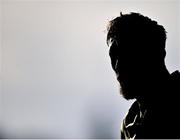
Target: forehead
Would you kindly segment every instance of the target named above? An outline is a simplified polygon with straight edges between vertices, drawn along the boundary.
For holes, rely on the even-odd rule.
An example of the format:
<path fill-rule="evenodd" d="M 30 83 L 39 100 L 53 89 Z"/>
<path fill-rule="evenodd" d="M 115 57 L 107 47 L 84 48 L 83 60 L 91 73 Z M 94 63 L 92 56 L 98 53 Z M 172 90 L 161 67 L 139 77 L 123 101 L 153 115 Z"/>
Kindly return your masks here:
<path fill-rule="evenodd" d="M 116 59 L 118 58 L 119 60 L 128 62 L 130 61 L 133 62 L 142 61 L 142 57 L 143 58 L 145 59 L 146 57 L 145 55 L 147 54 L 146 51 L 140 50 L 137 48 L 141 46 L 139 45 L 138 45 L 132 40 L 124 41 L 126 40 L 118 41 L 120 40 L 116 41 L 118 40 L 111 38 L 108 41 L 107 39 L 107 43 L 109 47 L 109 54 L 112 59 Z"/>
<path fill-rule="evenodd" d="M 113 38 L 109 38 L 107 41 L 107 44 L 110 48 L 112 45 L 116 45 L 117 46 L 118 45 L 117 40 Z"/>
<path fill-rule="evenodd" d="M 122 40 L 122 41 L 112 38 L 111 38 L 107 40 L 107 43 L 109 47 L 109 51 L 112 51 L 117 53 L 115 54 L 119 54 L 119 55 L 123 53 L 130 53 L 131 47 L 134 46 L 129 44 L 131 43 L 127 43 L 132 41 L 128 41 Z"/>
<path fill-rule="evenodd" d="M 111 38 L 107 40 L 107 42 L 109 49 L 109 55 L 112 57 L 116 57 L 120 54 L 117 53 L 119 53 L 118 48 L 118 43 L 115 39 Z"/>
<path fill-rule="evenodd" d="M 147 52 L 149 49 L 151 47 L 149 42 L 147 42 L 144 40 L 137 39 L 136 37 L 132 38 L 133 37 L 123 37 L 121 38 L 109 38 L 107 41 L 107 45 L 111 48 L 109 49 L 113 49 L 117 50 L 118 48 L 119 53 L 124 53 L 130 55 L 131 53 L 131 55 L 135 53 L 139 54 L 139 55 L 143 53 L 147 53 Z"/>

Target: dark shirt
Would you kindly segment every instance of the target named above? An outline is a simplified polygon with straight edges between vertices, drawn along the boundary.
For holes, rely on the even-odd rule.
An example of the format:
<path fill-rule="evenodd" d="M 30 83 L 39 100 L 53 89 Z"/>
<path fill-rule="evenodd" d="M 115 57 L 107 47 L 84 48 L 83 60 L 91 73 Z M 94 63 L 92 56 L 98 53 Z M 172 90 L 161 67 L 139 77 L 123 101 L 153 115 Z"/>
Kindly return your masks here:
<path fill-rule="evenodd" d="M 170 75 L 170 79 L 167 88 L 166 84 L 163 89 L 157 91 L 162 95 L 161 98 L 154 99 L 151 99 L 149 106 L 146 106 L 142 104 L 136 100 L 132 105 L 128 112 L 128 113 L 123 121 L 121 131 L 121 138 L 124 139 L 160 139 L 158 138 L 165 139 L 180 138 L 180 132 L 178 126 L 180 126 L 180 108 L 179 103 L 180 101 L 178 97 L 179 97 L 180 89 L 180 74 L 177 70 Z"/>

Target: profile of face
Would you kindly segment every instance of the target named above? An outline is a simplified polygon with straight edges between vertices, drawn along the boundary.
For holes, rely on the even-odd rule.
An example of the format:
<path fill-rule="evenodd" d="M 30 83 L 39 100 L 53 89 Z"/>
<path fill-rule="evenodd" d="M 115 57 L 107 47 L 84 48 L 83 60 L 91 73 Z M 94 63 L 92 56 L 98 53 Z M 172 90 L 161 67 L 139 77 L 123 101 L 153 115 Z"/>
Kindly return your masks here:
<path fill-rule="evenodd" d="M 142 56 L 136 53 L 136 51 L 132 49 L 128 49 L 133 47 L 136 48 L 135 44 L 134 44 L 130 41 L 129 43 L 117 42 L 116 40 L 110 39 L 108 41 L 109 50 L 109 54 L 111 61 L 111 63 L 112 67 L 116 74 L 118 82 L 119 82 L 120 86 L 120 92 L 126 100 L 127 99 L 133 99 L 135 98 L 144 92 L 144 88 L 148 86 L 149 86 L 147 81 L 149 81 L 150 77 L 147 76 L 147 71 L 148 73 L 149 69 L 146 64 L 144 64 L 143 58 L 143 54 Z M 120 44 L 121 47 L 119 47 Z"/>
<path fill-rule="evenodd" d="M 165 65 L 164 60 L 166 54 L 165 50 L 166 32 L 163 26 L 159 24 L 155 21 L 138 13 L 132 13 L 123 15 L 121 12 L 120 16 L 114 19 L 110 22 L 108 26 L 107 43 L 109 47 L 109 53 L 112 67 L 116 74 L 118 82 L 120 83 L 121 94 L 127 99 L 141 98 L 141 99 L 149 97 L 153 90 L 157 88 L 159 84 L 157 78 L 161 79 L 161 75 L 166 69 Z M 146 93 L 146 95 L 143 94 Z"/>

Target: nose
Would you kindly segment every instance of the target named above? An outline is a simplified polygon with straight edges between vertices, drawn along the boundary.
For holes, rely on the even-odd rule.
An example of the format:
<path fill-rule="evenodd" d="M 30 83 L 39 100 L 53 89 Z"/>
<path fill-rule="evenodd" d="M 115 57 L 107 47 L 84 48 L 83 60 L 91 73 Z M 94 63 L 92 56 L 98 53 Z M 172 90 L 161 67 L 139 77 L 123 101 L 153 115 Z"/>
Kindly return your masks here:
<path fill-rule="evenodd" d="M 112 56 L 111 59 L 111 65 L 114 71 L 117 72 L 118 64 L 118 59 Z"/>

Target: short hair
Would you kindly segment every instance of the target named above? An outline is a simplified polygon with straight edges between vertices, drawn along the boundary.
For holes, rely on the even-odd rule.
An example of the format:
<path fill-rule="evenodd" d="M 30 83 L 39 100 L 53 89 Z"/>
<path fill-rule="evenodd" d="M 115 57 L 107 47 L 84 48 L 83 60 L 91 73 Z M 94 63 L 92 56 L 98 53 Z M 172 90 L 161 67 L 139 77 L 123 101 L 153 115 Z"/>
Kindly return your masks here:
<path fill-rule="evenodd" d="M 158 24 L 156 21 L 152 20 L 146 16 L 144 16 L 138 13 L 133 13 L 133 12 L 129 14 L 124 14 L 120 13 L 120 16 L 117 17 L 109 22 L 107 29 L 108 33 L 107 34 L 107 44 L 110 39 L 116 40 L 120 45 L 124 40 L 124 43 L 131 43 L 131 45 L 134 43 L 134 49 L 138 49 L 141 51 L 145 49 L 146 49 L 150 52 L 147 53 L 151 53 L 152 52 L 156 54 L 158 52 L 159 54 L 155 56 L 161 55 L 163 59 L 164 59 L 166 52 L 165 52 L 166 32 L 163 26 Z M 133 47 L 132 47 L 128 49 L 132 49 Z"/>

